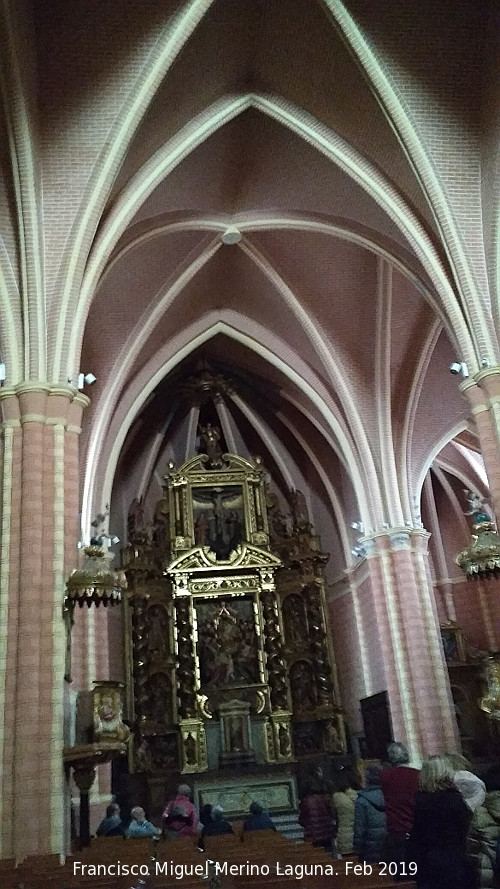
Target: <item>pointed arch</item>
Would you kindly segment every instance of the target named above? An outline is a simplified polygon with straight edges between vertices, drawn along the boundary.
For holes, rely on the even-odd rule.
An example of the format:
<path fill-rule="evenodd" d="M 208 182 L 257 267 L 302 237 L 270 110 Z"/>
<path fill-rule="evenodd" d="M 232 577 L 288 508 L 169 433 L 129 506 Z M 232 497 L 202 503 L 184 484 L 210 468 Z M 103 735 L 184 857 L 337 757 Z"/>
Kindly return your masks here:
<path fill-rule="evenodd" d="M 241 317 L 236 318 L 236 313 L 227 311 L 223 319 L 213 313 L 192 325 L 164 346 L 161 352 L 145 366 L 134 382 L 134 387 L 127 399 L 122 399 L 121 408 L 110 423 L 97 436 L 95 427 L 92 431 L 86 462 L 82 509 L 82 532 L 85 537 L 90 526 L 91 517 L 102 504 L 109 502 L 117 461 L 129 429 L 144 403 L 159 382 L 190 354 L 217 334 L 222 333 L 251 349 L 279 370 L 313 402 L 337 438 L 340 457 L 352 479 L 362 519 L 368 527 L 374 524 L 365 495 L 366 482 L 355 444 L 345 430 L 326 391 L 320 381 L 314 378 L 310 368 L 304 365 L 298 356 L 289 354 L 290 350 L 282 342 L 273 350 L 255 337 L 260 331 L 254 323 L 252 333 L 244 330 L 246 320 Z M 106 453 L 103 453 L 102 441 L 106 439 Z M 101 489 L 99 496 L 96 489 L 99 485 Z"/>
<path fill-rule="evenodd" d="M 472 336 L 477 345 L 477 356 L 484 356 L 497 364 L 493 319 L 488 299 L 477 285 L 467 257 L 467 251 L 449 206 L 441 180 L 430 160 L 408 112 L 378 60 L 376 53 L 342 0 L 321 0 L 339 28 L 374 91 L 385 114 L 397 136 L 436 220 L 442 243 L 447 253 L 463 298 L 463 307 Z M 488 278 L 485 270 L 484 278 L 487 283 Z"/>
<path fill-rule="evenodd" d="M 143 202 L 162 180 L 190 153 L 221 127 L 250 107 L 267 114 L 308 142 L 350 176 L 383 208 L 405 236 L 435 287 L 459 343 L 462 355 L 474 370 L 478 365 L 475 348 L 460 307 L 434 246 L 418 220 L 399 194 L 377 169 L 338 136 L 301 109 L 278 97 L 250 93 L 243 96 L 228 96 L 216 102 L 190 122 L 143 166 L 122 193 L 96 239 L 91 252 L 83 280 L 79 304 L 74 313 L 71 337 L 65 340 L 66 322 L 62 317 L 58 330 L 57 369 L 61 374 L 63 362 L 68 361 L 70 371 L 79 354 L 87 313 L 100 277 L 111 254 L 123 232 Z M 66 347 L 67 359 L 62 358 Z"/>
<path fill-rule="evenodd" d="M 187 0 L 180 10 L 170 19 L 156 44 L 151 50 L 132 87 L 118 112 L 108 138 L 95 165 L 71 233 L 68 251 L 63 256 L 58 277 L 58 284 L 62 294 L 61 307 L 56 320 L 56 334 L 52 359 L 54 379 L 67 378 L 67 368 L 61 366 L 63 344 L 69 335 L 78 306 L 81 283 L 96 229 L 118 171 L 128 148 L 161 82 L 195 29 L 216 0 Z"/>

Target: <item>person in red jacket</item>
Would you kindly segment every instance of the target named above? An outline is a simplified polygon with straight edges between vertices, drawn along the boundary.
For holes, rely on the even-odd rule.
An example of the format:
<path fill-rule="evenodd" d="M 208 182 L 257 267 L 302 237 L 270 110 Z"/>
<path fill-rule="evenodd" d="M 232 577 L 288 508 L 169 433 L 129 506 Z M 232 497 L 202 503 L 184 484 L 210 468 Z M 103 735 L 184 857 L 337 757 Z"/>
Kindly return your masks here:
<path fill-rule="evenodd" d="M 336 828 L 332 803 L 329 795 L 322 793 L 316 788 L 310 787 L 300 802 L 299 811 L 299 822 L 304 829 L 304 838 L 306 842 L 310 842 L 314 845 L 324 847 L 327 851 L 331 851 Z"/>
<path fill-rule="evenodd" d="M 168 802 L 163 813 L 163 821 L 165 834 L 170 837 L 187 836 L 195 836 L 198 828 L 198 819 L 196 810 L 190 798 L 191 789 L 188 785 L 182 784 L 178 786 L 176 796 Z"/>
<path fill-rule="evenodd" d="M 387 836 L 382 855 L 384 861 L 398 864 L 398 880 L 413 879 L 408 874 L 407 862 L 409 853 L 408 840 L 414 820 L 415 797 L 419 787 L 420 770 L 409 766 L 409 754 L 403 743 L 395 742 L 388 746 L 387 754 L 390 765 L 380 773 L 381 786 L 385 802 L 387 827 Z"/>

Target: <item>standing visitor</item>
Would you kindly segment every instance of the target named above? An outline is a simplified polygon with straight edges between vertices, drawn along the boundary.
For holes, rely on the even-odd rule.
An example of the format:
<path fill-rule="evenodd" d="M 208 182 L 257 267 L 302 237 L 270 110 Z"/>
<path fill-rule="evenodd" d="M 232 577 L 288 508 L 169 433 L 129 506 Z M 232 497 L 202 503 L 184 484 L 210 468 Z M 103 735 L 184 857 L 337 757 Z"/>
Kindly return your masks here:
<path fill-rule="evenodd" d="M 381 772 L 381 787 L 385 801 L 387 834 L 382 853 L 382 860 L 388 863 L 393 863 L 398 865 L 397 878 L 402 881 L 409 878 L 407 864 L 409 860 L 408 837 L 413 826 L 415 798 L 419 785 L 419 770 L 411 766 L 408 752 L 405 746 L 399 742 L 395 742 L 388 745 L 387 753 L 390 766 Z"/>
<path fill-rule="evenodd" d="M 471 820 L 471 811 L 453 781 L 454 771 L 447 756 L 430 756 L 424 761 L 420 775 L 419 790 L 415 797 L 414 820 L 410 841 L 412 858 L 417 864 L 417 889 L 474 889 L 478 885 L 474 867 L 466 854 L 466 842 Z"/>
<path fill-rule="evenodd" d="M 367 767 L 365 775 L 365 788 L 360 791 L 355 803 L 353 850 L 361 861 L 372 862 L 382 860 L 382 850 L 386 837 L 386 819 L 385 802 L 381 787 L 381 781 L 380 777 L 381 767 L 375 764 Z"/>

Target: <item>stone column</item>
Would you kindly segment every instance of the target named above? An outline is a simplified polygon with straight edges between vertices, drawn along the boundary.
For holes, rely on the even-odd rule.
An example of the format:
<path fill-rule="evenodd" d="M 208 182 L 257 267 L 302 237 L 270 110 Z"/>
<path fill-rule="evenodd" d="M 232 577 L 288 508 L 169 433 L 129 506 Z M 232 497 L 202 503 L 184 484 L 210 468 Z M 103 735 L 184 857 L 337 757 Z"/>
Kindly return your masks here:
<path fill-rule="evenodd" d="M 65 785 L 62 759 L 63 737 L 63 699 L 66 634 L 62 611 L 66 577 L 76 561 L 78 532 L 78 489 L 76 446 L 83 408 L 89 401 L 73 389 L 30 382 L 0 391 L 2 414 L 2 568 L 0 606 L 0 695 L 2 728 L 0 732 L 0 857 L 23 857 L 34 852 L 63 852 L 65 847 L 64 810 Z"/>
<path fill-rule="evenodd" d="M 500 367 L 490 367 L 476 374 L 474 378 L 467 379 L 461 384 L 460 388 L 470 405 L 477 429 L 489 484 L 493 507 L 496 516 L 500 518 Z"/>
<path fill-rule="evenodd" d="M 403 528 L 389 530 L 365 540 L 380 648 L 379 653 L 385 685 L 389 698 L 394 738 L 406 744 L 413 759 L 430 754 L 455 750 L 459 745 L 458 732 L 455 719 L 447 669 L 442 648 L 427 556 L 428 534 L 424 531 L 416 531 Z M 373 692 L 382 691 L 382 688 L 374 688 Z"/>

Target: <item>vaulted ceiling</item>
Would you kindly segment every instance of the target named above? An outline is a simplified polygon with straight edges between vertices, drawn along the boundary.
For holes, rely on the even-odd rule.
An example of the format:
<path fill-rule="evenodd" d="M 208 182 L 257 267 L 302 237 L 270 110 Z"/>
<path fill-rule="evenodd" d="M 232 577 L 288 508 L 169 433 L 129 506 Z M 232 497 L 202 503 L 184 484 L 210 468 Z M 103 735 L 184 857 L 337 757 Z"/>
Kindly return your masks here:
<path fill-rule="evenodd" d="M 11 4 L 7 48 L 15 64 L 4 78 L 4 113 L 12 138 L 2 142 L 5 277 L 11 280 L 10 312 L 4 309 L 4 328 L 18 328 L 17 351 L 5 334 L 2 348 L 12 365 L 56 381 L 72 380 L 79 369 L 96 374 L 82 439 L 83 525 L 113 496 L 116 521 L 123 521 L 128 500 L 139 493 L 154 500 L 167 456 L 184 460 L 190 409 L 179 402 L 178 383 L 204 360 L 236 382 L 225 407 L 227 427 L 243 452 L 262 454 L 284 499 L 291 486 L 308 488 L 311 510 L 342 561 L 350 557 L 350 521 L 361 518 L 367 528 L 415 523 L 424 475 L 441 447 L 471 424 L 467 409 L 448 367 L 452 360 L 500 363 L 497 333 L 497 280 L 500 98 L 495 3 L 479 0 L 368 3 L 361 0 L 102 0 L 92 13 L 78 0 L 48 0 L 42 3 Z M 14 165 L 29 152 L 33 192 L 24 196 L 24 166 L 17 182 Z M 38 269 L 22 271 L 28 237 L 41 257 Z M 29 314 L 37 331 L 26 344 L 21 319 Z M 222 234 L 233 226 L 242 235 L 237 244 L 224 244 Z M 19 206 L 33 208 L 31 221 L 21 230 Z"/>

